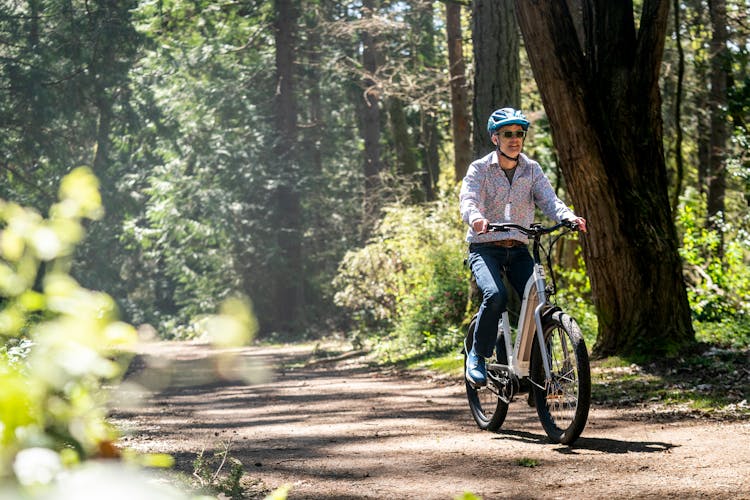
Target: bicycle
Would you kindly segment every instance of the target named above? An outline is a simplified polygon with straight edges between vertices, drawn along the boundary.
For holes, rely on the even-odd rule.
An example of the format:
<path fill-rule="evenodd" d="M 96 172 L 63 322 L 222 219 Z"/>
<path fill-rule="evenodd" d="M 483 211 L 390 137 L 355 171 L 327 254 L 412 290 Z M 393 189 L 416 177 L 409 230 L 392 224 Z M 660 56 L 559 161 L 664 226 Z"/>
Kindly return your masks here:
<path fill-rule="evenodd" d="M 511 350 L 511 328 L 507 310 L 503 313 L 498 325 L 498 334 L 494 358 L 487 361 L 487 384 L 478 388 L 466 379 L 467 398 L 473 417 L 480 429 L 494 432 L 500 428 L 505 420 L 509 405 L 516 394 L 529 391 L 529 403 L 535 406 L 544 431 L 553 443 L 571 444 L 580 436 L 586 424 L 591 400 L 590 367 L 588 353 L 577 322 L 549 299 L 555 292 L 555 281 L 551 265 L 551 250 L 560 237 L 576 228 L 575 224 L 565 221 L 551 227 L 533 224 L 528 228 L 513 223 L 491 223 L 487 231 L 505 231 L 515 229 L 527 235 L 531 241 L 534 270 L 525 287 L 514 343 Z M 544 266 L 540 257 L 541 238 L 562 228 L 569 229 L 552 239 L 547 252 L 547 262 L 552 280 L 551 287 L 547 284 Z M 464 343 L 464 370 L 466 367 L 466 354 L 471 350 L 477 314 L 470 323 Z"/>

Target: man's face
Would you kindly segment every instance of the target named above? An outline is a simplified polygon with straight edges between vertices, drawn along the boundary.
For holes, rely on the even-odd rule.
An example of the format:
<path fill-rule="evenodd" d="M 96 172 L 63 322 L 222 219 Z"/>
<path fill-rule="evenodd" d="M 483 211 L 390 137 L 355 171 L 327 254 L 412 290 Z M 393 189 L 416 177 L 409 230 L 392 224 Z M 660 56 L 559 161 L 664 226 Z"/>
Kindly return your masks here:
<path fill-rule="evenodd" d="M 492 137 L 493 143 L 504 153 L 512 157 L 516 157 L 522 151 L 525 135 L 525 131 L 521 125 L 514 124 L 501 127 Z"/>

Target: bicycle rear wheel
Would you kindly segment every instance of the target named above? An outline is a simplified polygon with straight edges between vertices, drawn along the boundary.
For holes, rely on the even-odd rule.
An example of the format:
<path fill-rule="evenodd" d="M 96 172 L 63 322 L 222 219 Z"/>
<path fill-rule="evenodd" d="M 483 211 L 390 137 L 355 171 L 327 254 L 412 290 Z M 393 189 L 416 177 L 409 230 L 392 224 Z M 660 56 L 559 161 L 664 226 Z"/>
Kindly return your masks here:
<path fill-rule="evenodd" d="M 498 394 L 492 390 L 499 390 L 493 386 L 491 381 L 484 387 L 475 387 L 467 380 L 465 380 L 466 392 L 472 415 L 479 428 L 483 430 L 496 431 L 501 427 L 506 417 L 508 409 L 508 404 L 499 399 Z M 467 330 L 464 346 L 465 346 L 464 357 L 464 378 L 465 374 L 467 354 L 472 347 L 474 338 L 473 334 L 476 323 L 476 316 L 474 316 Z M 500 359 L 505 359 L 505 350 L 504 343 L 501 348 L 502 342 L 498 342 L 496 354 Z"/>
<path fill-rule="evenodd" d="M 545 372 L 540 349 L 535 339 L 530 368 L 536 407 L 543 429 L 554 443 L 571 444 L 580 436 L 586 424 L 591 400 L 591 385 L 588 353 L 578 325 L 575 320 L 566 314 L 559 311 L 554 313 L 543 325 L 549 364 L 551 371 L 551 380 L 546 381 Z"/>

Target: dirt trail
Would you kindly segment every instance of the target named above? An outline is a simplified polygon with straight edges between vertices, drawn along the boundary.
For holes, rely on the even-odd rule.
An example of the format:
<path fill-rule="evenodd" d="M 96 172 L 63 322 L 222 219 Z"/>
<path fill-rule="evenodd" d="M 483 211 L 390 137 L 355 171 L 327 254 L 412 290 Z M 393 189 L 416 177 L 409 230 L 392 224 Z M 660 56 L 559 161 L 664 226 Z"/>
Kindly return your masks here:
<path fill-rule="evenodd" d="M 523 398 L 515 401 L 499 434 L 483 432 L 476 427 L 469 412 L 462 382 L 421 373 L 375 370 L 356 357 L 306 364 L 311 358 L 312 347 L 248 348 L 231 351 L 237 358 L 227 361 L 206 345 L 191 343 L 162 343 L 149 345 L 140 361 L 140 369 L 130 377 L 156 389 L 138 408 L 117 408 L 113 417 L 127 432 L 123 444 L 138 451 L 171 453 L 176 459 L 178 469 L 192 473 L 192 462 L 199 450 L 216 451 L 231 441 L 231 456 L 241 460 L 253 485 L 248 487 L 248 498 L 259 498 L 277 486 L 291 484 L 290 499 L 451 499 L 467 490 L 487 499 L 505 498 L 750 498 L 750 421 L 721 422 L 683 418 L 669 420 L 649 418 L 651 408 L 623 409 L 593 407 L 583 436 L 571 447 L 549 443 L 532 408 L 527 407 Z M 238 360 L 256 367 L 273 359 L 275 370 L 253 372 L 271 374 L 269 379 L 251 384 L 241 380 Z"/>

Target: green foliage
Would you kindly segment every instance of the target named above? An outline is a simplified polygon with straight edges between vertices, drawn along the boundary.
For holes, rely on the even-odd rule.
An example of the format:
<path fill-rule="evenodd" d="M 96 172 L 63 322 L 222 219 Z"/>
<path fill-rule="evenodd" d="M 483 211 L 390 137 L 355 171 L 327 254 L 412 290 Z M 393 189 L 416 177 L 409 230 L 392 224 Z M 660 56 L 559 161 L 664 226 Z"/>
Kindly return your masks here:
<path fill-rule="evenodd" d="M 222 451 L 216 452 L 210 457 L 206 457 L 205 450 L 201 450 L 193 461 L 193 477 L 197 479 L 201 490 L 205 493 L 220 493 L 231 499 L 239 499 L 244 498 L 245 489 L 240 482 L 245 472 L 243 464 L 238 460 L 230 456 L 230 444 L 226 443 Z M 229 465 L 229 472 L 223 472 L 225 465 Z"/>
<path fill-rule="evenodd" d="M 130 86 L 128 75 L 142 40 L 131 24 L 131 11 L 138 4 L 136 0 L 111 1 L 107 0 L 36 0 L 32 2 L 4 2 L 0 19 L 0 54 L 0 121 L 3 125 L 0 141 L 4 159 L 0 168 L 0 197 L 34 208 L 41 214 L 46 214 L 56 199 L 55 190 L 72 165 L 91 165 L 103 186 L 102 204 L 107 209 L 104 217 L 86 224 L 90 239 L 78 243 L 71 273 L 84 287 L 107 291 L 114 296 L 121 296 L 120 267 L 126 256 L 119 241 L 122 217 L 134 207 L 128 191 L 116 189 L 118 181 L 130 171 L 132 164 L 113 153 L 141 126 L 129 120 Z"/>
<path fill-rule="evenodd" d="M 465 256 L 462 229 L 456 213 L 454 196 L 426 206 L 391 206 L 386 209 L 384 218 L 364 248 L 346 253 L 333 284 L 338 290 L 335 296 L 336 303 L 347 310 L 363 332 L 380 331 L 377 347 L 390 357 L 402 358 L 425 352 L 438 352 L 453 348 L 461 342 L 459 328 L 466 313 L 468 286 L 468 272 L 463 263 Z"/>
<path fill-rule="evenodd" d="M 476 495 L 476 494 L 469 492 L 465 492 L 461 494 L 454 497 L 454 500 L 482 500 L 482 497 Z"/>
<path fill-rule="evenodd" d="M 341 255 L 356 235 L 357 227 L 346 214 L 357 214 L 357 198 L 350 194 L 357 191 L 360 177 L 351 163 L 358 161 L 357 145 L 347 121 L 350 117 L 345 88 L 332 84 L 330 73 L 316 79 L 321 109 L 307 110 L 308 101 L 300 102 L 300 120 L 313 120 L 304 114 L 314 111 L 321 120 L 326 119 L 327 141 L 319 141 L 319 127 L 300 127 L 299 137 L 280 137 L 274 126 L 274 75 L 273 4 L 265 2 L 244 3 L 225 0 L 193 2 L 176 0 L 168 2 L 142 2 L 134 15 L 139 31 L 148 39 L 142 57 L 134 70 L 136 110 L 145 126 L 133 139 L 140 147 L 130 149 L 140 169 L 127 180 L 127 189 L 140 198 L 142 209 L 125 220 L 123 236 L 131 251 L 124 273 L 129 281 L 123 307 L 134 321 L 154 323 L 163 337 L 191 337 L 193 317 L 212 311 L 225 297 L 238 293 L 252 298 L 263 330 L 267 334 L 277 328 L 276 318 L 290 319 L 277 291 L 289 280 L 290 263 L 280 250 L 283 238 L 300 240 L 305 250 L 295 264 L 302 270 L 292 277 L 303 282 L 309 319 L 305 327 L 324 325 L 317 316 L 332 316 L 330 283 Z M 293 185 L 304 215 L 295 221 L 305 227 L 289 228 L 282 222 L 285 209 L 275 196 L 281 185 Z M 278 140 L 298 144 L 320 153 L 321 164 L 282 162 L 275 151 Z"/>
<path fill-rule="evenodd" d="M 717 229 L 706 227 L 704 218 L 699 215 L 705 212 L 705 200 L 690 190 L 679 210 L 679 226 L 683 233 L 683 245 L 681 249 L 681 255 L 684 261 L 686 279 L 688 286 L 688 295 L 695 318 L 701 321 L 720 321 L 732 318 L 747 318 L 750 313 L 750 264 L 748 266 L 750 242 L 750 215 L 737 219 L 731 223 L 726 223 Z"/>
<path fill-rule="evenodd" d="M 746 349 L 750 348 L 750 317 L 743 315 L 742 316 L 726 317 L 716 321 L 708 321 L 694 320 L 693 324 L 696 332 L 696 337 L 699 342 L 727 348 L 738 349 Z"/>
<path fill-rule="evenodd" d="M 145 467 L 170 467 L 174 459 L 166 455 L 137 456 L 117 446 L 118 432 L 107 420 L 109 388 L 120 381 L 138 339 L 134 327 L 118 320 L 118 311 L 113 299 L 107 294 L 82 288 L 69 274 L 75 247 L 84 235 L 83 222 L 103 216 L 97 180 L 88 168 L 77 168 L 61 182 L 59 201 L 51 206 L 49 218 L 44 218 L 34 210 L 0 200 L 0 350 L 0 498 L 57 498 L 106 497 L 105 487 L 133 498 L 188 498 L 185 494 L 167 486 L 155 485 L 133 467 L 126 467 L 113 460 L 106 463 L 94 459 L 121 459 Z M 228 347 L 247 344 L 257 328 L 257 323 L 245 301 L 236 298 L 224 301 L 219 313 L 200 319 L 200 328 L 214 345 Z M 237 497 L 242 468 L 233 461 L 222 491 Z"/>
<path fill-rule="evenodd" d="M 135 139 L 140 145 L 134 158 L 141 166 L 137 175 L 129 179 L 129 189 L 138 192 L 142 209 L 124 222 L 124 236 L 134 255 L 128 267 L 129 289 L 123 305 L 134 321 L 154 323 L 164 336 L 192 336 L 195 330 L 189 326 L 194 317 L 211 311 L 228 296 L 251 288 L 246 281 L 250 274 L 242 267 L 244 262 L 255 263 L 254 250 L 261 245 L 255 240 L 264 236 L 253 222 L 259 219 L 265 199 L 262 186 L 268 181 L 266 171 L 259 160 L 259 145 L 266 140 L 267 127 L 258 124 L 254 118 L 259 110 L 246 93 L 252 76 L 255 89 L 263 90 L 270 77 L 268 69 L 255 72 L 258 64 L 270 68 L 271 51 L 237 51 L 265 21 L 262 17 L 245 19 L 239 15 L 240 5 L 225 2 L 143 2 L 135 13 L 135 22 L 148 41 L 147 50 L 132 74 L 138 86 L 134 99 L 140 103 L 141 120 L 148 124 Z M 253 278 L 259 281 L 267 276 L 256 268 Z"/>
<path fill-rule="evenodd" d="M 135 343 L 137 337 L 134 328 L 117 320 L 115 302 L 105 294 L 84 289 L 68 275 L 71 253 L 83 234 L 82 220 L 101 217 L 101 205 L 97 181 L 88 168 L 75 170 L 63 180 L 60 190 L 60 201 L 50 208 L 50 219 L 44 219 L 37 212 L 0 200 L 1 233 L 0 290 L 3 300 L 0 316 L 0 331 L 5 345 L 0 360 L 0 469 L 7 475 L 17 455 L 24 449 L 42 448 L 52 450 L 51 458 L 61 466 L 79 462 L 106 453 L 116 435 L 105 419 L 105 394 L 101 386 L 118 378 L 124 367 L 120 352 Z M 41 288 L 36 290 L 35 284 L 42 273 Z"/>
<path fill-rule="evenodd" d="M 574 264 L 566 266 L 553 263 L 557 287 L 557 294 L 551 299 L 569 315 L 575 318 L 581 329 L 584 339 L 589 350 L 593 347 L 598 331 L 598 318 L 592 302 L 590 282 L 583 259 L 580 245 L 575 245 Z"/>
<path fill-rule="evenodd" d="M 540 465 L 540 462 L 536 459 L 524 457 L 516 460 L 516 465 L 523 467 L 532 468 L 534 468 Z"/>
<path fill-rule="evenodd" d="M 699 354 L 671 360 L 667 363 L 636 364 L 619 358 L 610 358 L 595 362 L 592 367 L 592 398 L 597 404 L 620 407 L 647 404 L 663 408 L 659 411 L 674 413 L 693 412 L 709 416 L 745 419 L 750 415 L 750 407 L 747 403 L 749 396 L 744 367 L 747 363 L 747 351 L 732 349 L 720 349 L 713 347 Z"/>

